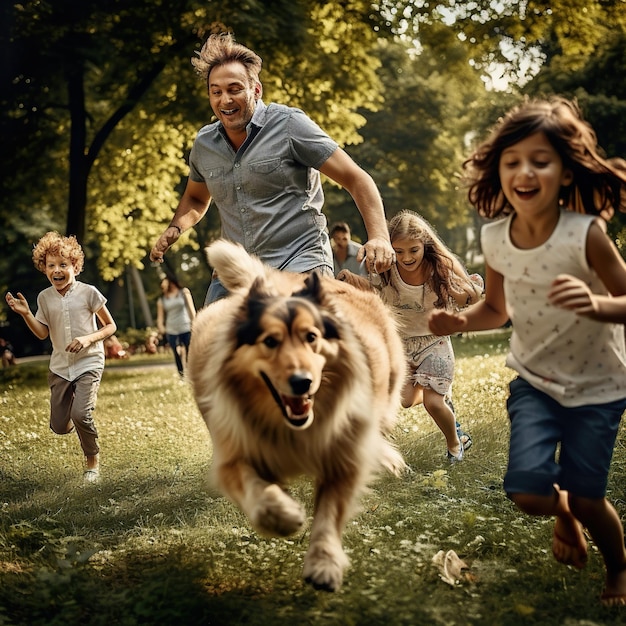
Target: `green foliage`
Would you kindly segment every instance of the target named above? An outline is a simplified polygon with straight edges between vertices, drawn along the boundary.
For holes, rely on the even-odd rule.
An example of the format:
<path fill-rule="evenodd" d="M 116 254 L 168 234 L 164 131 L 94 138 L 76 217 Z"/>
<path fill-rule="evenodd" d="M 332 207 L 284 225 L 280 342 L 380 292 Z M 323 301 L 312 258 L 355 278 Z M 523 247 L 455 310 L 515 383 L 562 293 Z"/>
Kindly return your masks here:
<path fill-rule="evenodd" d="M 364 143 L 349 148 L 350 153 L 375 179 L 382 193 L 388 217 L 403 209 L 416 210 L 437 227 L 449 243 L 460 254 L 464 254 L 465 232 L 469 212 L 458 187 L 458 175 L 465 151 L 464 138 L 471 126 L 483 89 L 479 76 L 467 71 L 467 57 L 463 48 L 450 30 L 440 25 L 431 25 L 427 40 L 437 41 L 435 45 L 418 50 L 405 43 L 380 42 L 377 54 L 382 63 L 379 73 L 385 104 L 378 112 L 367 113 L 368 123 L 362 131 Z M 454 242 L 452 234 L 456 228 L 460 236 Z"/>
<path fill-rule="evenodd" d="M 163 229 L 163 223 L 168 222 L 178 201 L 177 186 L 187 172 L 183 155 L 189 148 L 194 132 L 190 125 L 181 121 L 174 124 L 140 110 L 119 124 L 113 137 L 103 150 L 101 158 L 96 162 L 91 186 L 87 241 L 98 249 L 97 261 L 99 273 L 107 282 L 123 274 L 126 267 L 131 264 L 143 270 L 146 255 Z M 191 243 L 187 233 L 177 245 Z"/>
<path fill-rule="evenodd" d="M 211 442 L 186 385 L 180 382 L 174 365 L 133 367 L 133 360 L 105 369 L 96 416 L 101 438 L 103 479 L 99 486 L 81 484 L 82 459 L 75 435 L 60 437 L 48 432 L 46 369 L 28 364 L 16 367 L 33 373 L 1 388 L 0 410 L 0 623 L 15 626 L 179 624 L 264 624 L 471 625 L 618 624 L 623 618 L 619 609 L 602 609 L 597 599 L 603 583 L 603 567 L 595 547 L 583 573 L 557 564 L 550 554 L 552 521 L 521 515 L 501 490 L 506 465 L 508 430 L 505 403 L 511 372 L 504 367 L 507 333 L 454 337 L 457 360 L 454 399 L 460 419 L 475 441 L 463 462 L 453 467 L 444 462 L 445 440 L 422 407 L 403 411 L 393 436 L 413 471 L 400 479 L 382 476 L 363 499 L 362 508 L 346 529 L 344 540 L 351 562 L 343 588 L 333 595 L 314 591 L 301 580 L 302 558 L 308 542 L 308 530 L 286 540 L 257 537 L 237 508 L 206 486 L 206 474 L 211 461 Z M 620 428 L 608 493 L 622 517 L 626 514 L 626 431 Z M 442 582 L 430 560 L 441 549 L 455 551 L 470 567 L 453 588 Z M 304 478 L 293 483 L 290 490 L 312 512 L 312 484 Z"/>
<path fill-rule="evenodd" d="M 262 76 L 264 87 L 264 98 L 281 102 L 302 108 L 315 120 L 341 145 L 361 143 L 362 139 L 358 131 L 366 124 L 367 118 L 359 109 L 376 111 L 382 103 L 379 81 L 376 72 L 380 62 L 375 50 L 380 33 L 375 31 L 371 3 L 359 0 L 350 2 L 333 2 L 321 3 L 311 9 L 307 38 L 312 43 L 306 54 L 300 55 L 294 59 L 291 51 L 272 55 L 269 68 Z"/>
<path fill-rule="evenodd" d="M 377 6 L 363 0 L 333 1 L 182 0 L 174 4 L 144 0 L 31 0 L 0 5 L 0 41 L 5 61 L 0 67 L 0 133 L 4 141 L 0 157 L 0 249 L 0 292 L 22 290 L 32 303 L 42 287 L 41 275 L 31 267 L 32 244 L 47 230 L 82 232 L 88 265 L 84 278 L 112 295 L 126 289 L 126 267 L 144 268 L 150 291 L 154 272 L 146 266 L 149 248 L 173 213 L 187 173 L 186 156 L 197 129 L 212 119 L 204 86 L 193 72 L 189 60 L 209 32 L 228 29 L 263 57 L 264 98 L 302 107 L 372 175 L 381 188 L 389 217 L 404 207 L 422 211 L 458 255 L 467 251 L 466 228 L 480 226 L 458 186 L 458 171 L 471 143 L 519 98 L 520 87 L 533 94 L 558 92 L 578 97 L 609 156 L 626 154 L 624 76 L 626 13 L 623 0 L 526 1 L 494 2 L 487 0 L 428 2 L 382 0 Z M 208 284 L 209 272 L 202 248 L 221 231 L 214 210 L 176 245 L 167 258 L 199 297 Z M 326 212 L 331 220 L 348 220 L 362 241 L 366 234 L 353 202 L 345 191 L 327 184 Z M 509 79 L 505 94 L 484 89 L 498 77 Z M 0 326 L 13 321 L 6 307 L 0 307 Z M 132 322 L 126 306 L 120 316 L 123 327 Z"/>
<path fill-rule="evenodd" d="M 108 281 L 123 275 L 126 265 L 141 267 L 147 251 L 170 217 L 186 172 L 185 156 L 198 127 L 211 119 L 205 90 L 188 61 L 210 31 L 232 30 L 240 41 L 257 50 L 265 60 L 268 93 L 279 100 L 304 106 L 339 141 L 358 141 L 357 129 L 366 122 L 355 108 L 377 100 L 375 75 L 376 59 L 368 53 L 382 29 L 369 4 L 363 1 L 322 3 L 310 0 L 262 2 L 243 0 L 226 5 L 215 1 L 184 0 L 178 3 L 159 3 L 143 0 L 90 0 L 77 7 L 75 2 L 24 2 L 2 8 L 6 18 L 0 39 L 9 61 L 2 75 L 0 130 L 6 145 L 0 160 L 4 176 L 0 185 L 11 230 L 5 237 L 18 245 L 11 249 L 18 259 L 49 223 L 58 231 L 75 233 L 87 245 L 97 241 L 95 255 L 102 278 Z M 36 234 L 16 216 L 33 214 L 32 207 L 39 207 Z"/>

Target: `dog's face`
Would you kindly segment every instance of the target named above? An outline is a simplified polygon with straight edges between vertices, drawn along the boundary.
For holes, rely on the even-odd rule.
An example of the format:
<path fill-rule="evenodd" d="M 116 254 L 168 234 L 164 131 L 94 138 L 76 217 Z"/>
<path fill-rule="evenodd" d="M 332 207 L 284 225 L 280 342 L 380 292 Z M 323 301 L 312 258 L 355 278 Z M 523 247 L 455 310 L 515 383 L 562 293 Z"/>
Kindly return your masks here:
<path fill-rule="evenodd" d="M 241 310 L 236 334 L 237 340 L 237 360 L 256 381 L 256 392 L 265 396 L 264 405 L 275 403 L 277 414 L 281 413 L 287 425 L 294 429 L 304 429 L 311 425 L 314 418 L 314 398 L 322 382 L 324 369 L 328 361 L 337 355 L 338 326 L 334 317 L 320 306 L 319 281 L 315 278 L 308 282 L 304 291 L 287 297 L 274 295 L 263 290 L 267 287 L 260 280 L 253 285 Z"/>

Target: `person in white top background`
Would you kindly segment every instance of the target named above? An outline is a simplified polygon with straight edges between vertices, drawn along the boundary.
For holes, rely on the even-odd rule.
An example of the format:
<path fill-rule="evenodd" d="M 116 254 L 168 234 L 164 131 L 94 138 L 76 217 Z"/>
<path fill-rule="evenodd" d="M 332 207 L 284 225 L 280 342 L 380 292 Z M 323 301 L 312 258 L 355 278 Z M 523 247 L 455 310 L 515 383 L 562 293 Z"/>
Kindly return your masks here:
<path fill-rule="evenodd" d="M 172 276 L 166 276 L 161 281 L 162 296 L 157 300 L 157 329 L 165 338 L 173 352 L 177 369 L 180 376 L 184 377 L 184 363 L 186 363 L 191 336 L 191 327 L 196 314 L 196 310 L 192 296 L 188 288 L 184 287 Z"/>
<path fill-rule="evenodd" d="M 117 327 L 106 305 L 106 299 L 94 286 L 75 280 L 84 267 L 84 252 L 74 236 L 64 237 L 55 232 L 48 232 L 39 240 L 33 251 L 34 266 L 45 274 L 51 285 L 40 293 L 37 299 L 38 310 L 34 316 L 25 297 L 18 292 L 15 298 L 10 292 L 6 294 L 6 301 L 11 310 L 21 315 L 33 334 L 40 339 L 50 338 L 52 346 L 48 380 L 50 388 L 50 428 L 54 433 L 62 435 L 76 430 L 85 458 L 84 481 L 92 483 L 100 481 L 98 434 L 93 415 L 105 362 L 104 341 L 116 332 Z M 102 324 L 99 329 L 96 319 Z"/>
<path fill-rule="evenodd" d="M 513 328 L 506 364 L 519 374 L 511 383 L 507 405 L 510 421 L 509 459 L 503 489 L 520 510 L 528 514 L 555 517 L 552 551 L 557 561 L 583 569 L 589 557 L 584 527 L 604 559 L 606 578 L 600 601 L 607 606 L 626 605 L 626 554 L 623 528 L 618 513 L 606 497 L 609 468 L 622 415 L 626 407 L 626 356 L 623 326 L 596 321 L 564 307 L 577 280 L 583 281 L 594 294 L 618 296 L 626 295 L 626 264 L 607 234 L 604 218 L 609 219 L 615 210 L 626 211 L 626 177 L 614 161 L 604 157 L 592 127 L 584 120 L 576 102 L 555 96 L 549 99 L 528 99 L 507 113 L 465 163 L 469 199 L 481 216 L 498 219 L 482 227 L 481 241 L 486 263 L 486 298 L 464 312 L 434 311 L 430 319 L 431 332 L 441 335 L 501 327 L 509 318 Z"/>

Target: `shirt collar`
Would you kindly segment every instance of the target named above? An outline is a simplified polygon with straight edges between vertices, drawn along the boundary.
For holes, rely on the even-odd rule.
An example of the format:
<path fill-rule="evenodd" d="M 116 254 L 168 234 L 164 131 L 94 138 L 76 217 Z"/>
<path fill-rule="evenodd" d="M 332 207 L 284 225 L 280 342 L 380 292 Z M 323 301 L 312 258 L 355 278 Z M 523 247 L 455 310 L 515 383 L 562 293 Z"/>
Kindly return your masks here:
<path fill-rule="evenodd" d="M 250 128 L 250 125 L 260 128 L 263 126 L 264 122 L 265 115 L 267 107 L 261 99 L 258 99 L 251 120 L 248 125 Z"/>
<path fill-rule="evenodd" d="M 77 285 L 77 281 L 75 279 L 70 285 L 67 291 L 62 295 L 57 292 L 58 295 L 63 298 L 66 297 L 72 293 L 75 289 Z"/>

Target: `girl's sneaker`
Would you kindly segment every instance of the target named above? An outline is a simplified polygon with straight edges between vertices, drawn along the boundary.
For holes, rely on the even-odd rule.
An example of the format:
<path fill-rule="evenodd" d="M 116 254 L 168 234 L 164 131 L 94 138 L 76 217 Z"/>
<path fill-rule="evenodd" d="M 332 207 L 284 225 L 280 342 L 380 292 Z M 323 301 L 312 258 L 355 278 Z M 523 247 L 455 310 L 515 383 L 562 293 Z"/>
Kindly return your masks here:
<path fill-rule="evenodd" d="M 99 469 L 95 468 L 96 469 L 88 469 L 83 473 L 84 482 L 92 484 L 98 483 L 100 479 Z"/>
<path fill-rule="evenodd" d="M 448 449 L 447 453 L 447 460 L 452 464 L 462 461 L 464 454 L 464 447 L 462 441 L 460 447 L 458 454 L 457 455 L 453 455 Z"/>

